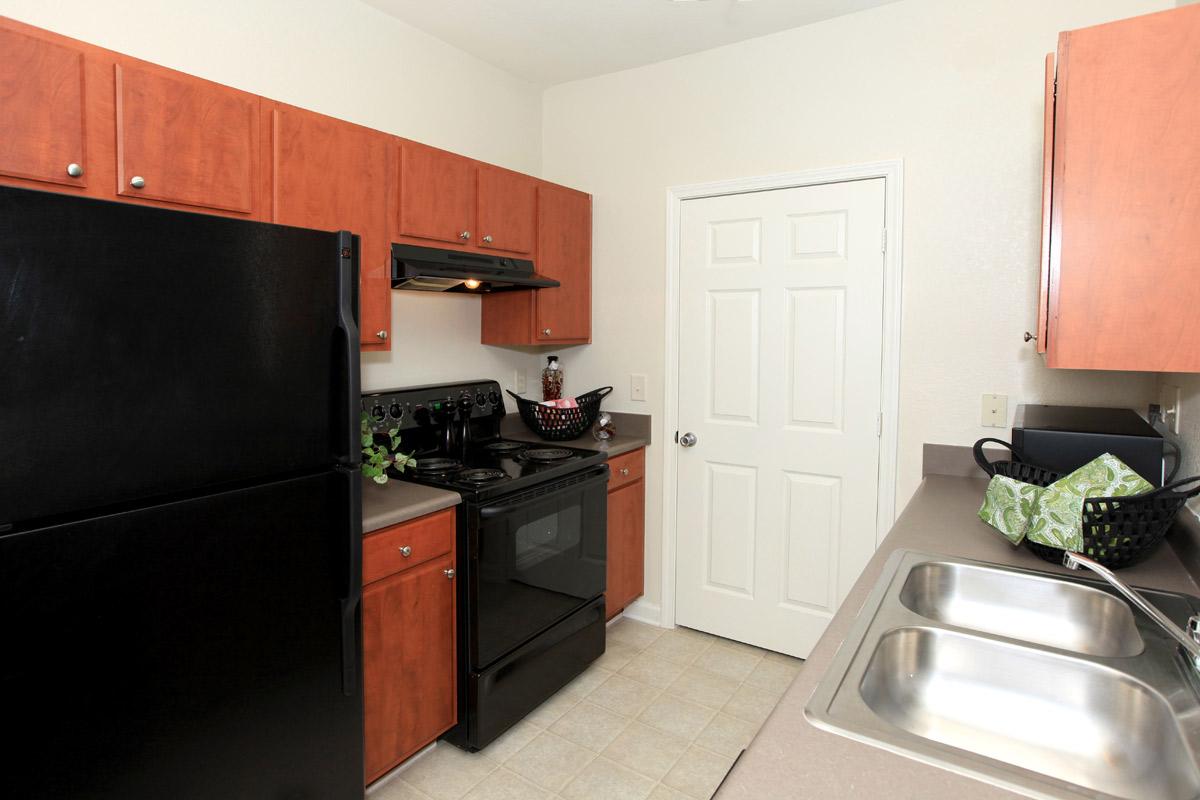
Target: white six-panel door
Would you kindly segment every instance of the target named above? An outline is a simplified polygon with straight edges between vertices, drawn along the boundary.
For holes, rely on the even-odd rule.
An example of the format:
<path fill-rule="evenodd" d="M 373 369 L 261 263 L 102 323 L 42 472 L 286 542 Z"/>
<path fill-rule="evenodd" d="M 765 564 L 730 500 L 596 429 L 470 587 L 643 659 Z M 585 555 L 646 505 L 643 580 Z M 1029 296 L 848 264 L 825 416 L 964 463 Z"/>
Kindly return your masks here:
<path fill-rule="evenodd" d="M 680 244 L 679 429 L 696 435 L 696 445 L 679 451 L 676 568 L 676 620 L 679 624 L 804 658 L 875 549 L 882 366 L 884 179 L 873 179 L 682 201 Z"/>

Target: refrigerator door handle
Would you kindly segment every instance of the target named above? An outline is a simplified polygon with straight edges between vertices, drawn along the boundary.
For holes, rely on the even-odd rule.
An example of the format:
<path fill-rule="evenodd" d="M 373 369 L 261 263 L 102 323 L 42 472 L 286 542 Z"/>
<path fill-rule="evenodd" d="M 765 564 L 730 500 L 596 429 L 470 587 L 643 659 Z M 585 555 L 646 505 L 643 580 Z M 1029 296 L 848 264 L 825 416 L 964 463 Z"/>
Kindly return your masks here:
<path fill-rule="evenodd" d="M 345 696 L 352 697 L 357 693 L 359 680 L 359 611 L 362 595 L 362 526 L 361 519 L 362 479 L 359 470 L 339 468 L 337 472 L 345 478 L 347 490 L 346 527 L 347 565 L 346 582 L 341 600 L 342 689 Z"/>
<path fill-rule="evenodd" d="M 361 464 L 360 427 L 359 419 L 361 399 L 358 309 L 359 242 L 357 237 L 347 231 L 339 231 L 338 236 L 338 250 L 339 254 L 337 278 L 338 310 L 338 351 L 335 355 L 339 368 L 336 377 L 334 405 L 335 411 L 334 456 L 337 463 L 351 466 Z"/>

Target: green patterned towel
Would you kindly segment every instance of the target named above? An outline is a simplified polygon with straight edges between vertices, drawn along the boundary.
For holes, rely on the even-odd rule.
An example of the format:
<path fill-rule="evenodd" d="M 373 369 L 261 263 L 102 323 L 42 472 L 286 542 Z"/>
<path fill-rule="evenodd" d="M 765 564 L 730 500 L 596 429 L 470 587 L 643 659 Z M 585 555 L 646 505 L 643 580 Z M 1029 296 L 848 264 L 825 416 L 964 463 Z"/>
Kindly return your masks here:
<path fill-rule="evenodd" d="M 1043 489 L 998 475 L 990 482 L 979 515 L 981 519 L 996 528 L 1015 545 L 1026 537 L 1036 543 L 1075 552 L 1083 550 L 1082 514 L 1085 498 L 1131 496 L 1151 491 L 1154 487 L 1116 457 L 1106 453 Z"/>
<path fill-rule="evenodd" d="M 1035 515 L 1040 496 L 1044 490 L 1040 487 L 1000 475 L 994 475 L 989 483 L 979 515 L 982 520 L 998 530 L 1015 545 L 1020 544 L 1026 534 L 1030 519 Z"/>

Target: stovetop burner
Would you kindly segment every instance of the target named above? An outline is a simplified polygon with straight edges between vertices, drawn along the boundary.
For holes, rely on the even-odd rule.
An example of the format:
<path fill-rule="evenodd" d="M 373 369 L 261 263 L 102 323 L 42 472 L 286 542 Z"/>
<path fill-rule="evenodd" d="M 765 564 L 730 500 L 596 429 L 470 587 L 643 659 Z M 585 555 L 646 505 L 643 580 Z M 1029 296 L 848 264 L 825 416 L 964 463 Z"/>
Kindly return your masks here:
<path fill-rule="evenodd" d="M 573 455 L 572 451 L 562 448 L 544 448 L 540 447 L 527 449 L 521 454 L 522 458 L 531 461 L 541 463 L 550 463 L 563 460 L 569 458 Z"/>
<path fill-rule="evenodd" d="M 454 459 L 442 457 L 430 458 L 418 459 L 413 467 L 417 473 L 424 474 L 442 473 L 457 469 L 461 466 L 460 462 Z"/>
<path fill-rule="evenodd" d="M 524 450 L 526 445 L 513 441 L 499 441 L 486 445 L 485 449 L 491 453 L 500 454 L 510 454 L 515 452 Z"/>
<path fill-rule="evenodd" d="M 475 468 L 473 469 L 467 469 L 457 474 L 456 479 L 457 480 L 472 484 L 483 484 L 510 479 L 510 476 L 502 470 L 489 468 Z"/>

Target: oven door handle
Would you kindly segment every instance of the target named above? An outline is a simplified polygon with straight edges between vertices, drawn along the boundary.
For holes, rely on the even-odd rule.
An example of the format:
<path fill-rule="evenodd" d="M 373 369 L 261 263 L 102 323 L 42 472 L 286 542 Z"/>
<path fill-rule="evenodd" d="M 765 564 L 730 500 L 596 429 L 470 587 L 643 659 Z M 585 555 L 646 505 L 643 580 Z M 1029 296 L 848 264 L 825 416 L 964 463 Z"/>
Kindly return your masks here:
<path fill-rule="evenodd" d="M 584 480 L 564 482 L 519 495 L 499 504 L 481 507 L 477 513 L 481 519 L 488 519 L 503 515 L 510 514 L 536 504 L 548 497 L 557 489 L 576 491 L 583 491 L 597 484 L 607 484 L 609 477 L 609 469 L 606 463 L 591 477 Z"/>

